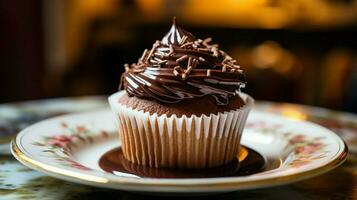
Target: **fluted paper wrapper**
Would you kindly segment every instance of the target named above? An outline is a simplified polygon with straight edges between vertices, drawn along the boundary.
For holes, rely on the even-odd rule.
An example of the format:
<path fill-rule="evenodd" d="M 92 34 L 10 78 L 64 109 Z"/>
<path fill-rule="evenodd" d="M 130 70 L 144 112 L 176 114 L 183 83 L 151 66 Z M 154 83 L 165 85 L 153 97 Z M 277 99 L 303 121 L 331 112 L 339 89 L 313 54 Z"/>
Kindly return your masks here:
<path fill-rule="evenodd" d="M 113 111 L 117 118 L 119 133 L 125 158 L 134 163 L 146 166 L 154 167 L 187 168 L 207 168 L 225 164 L 233 160 L 238 153 L 241 135 L 249 112 L 253 104 L 253 98 L 241 92 L 240 95 L 245 102 L 245 104 L 242 108 L 228 112 L 215 114 L 198 116 L 194 115 L 188 117 L 184 115 L 180 117 L 173 115 L 169 117 L 166 114 L 162 115 L 152 114 L 134 109 L 121 104 L 118 101 L 120 97 L 125 92 L 121 91 L 109 97 L 109 102 Z"/>

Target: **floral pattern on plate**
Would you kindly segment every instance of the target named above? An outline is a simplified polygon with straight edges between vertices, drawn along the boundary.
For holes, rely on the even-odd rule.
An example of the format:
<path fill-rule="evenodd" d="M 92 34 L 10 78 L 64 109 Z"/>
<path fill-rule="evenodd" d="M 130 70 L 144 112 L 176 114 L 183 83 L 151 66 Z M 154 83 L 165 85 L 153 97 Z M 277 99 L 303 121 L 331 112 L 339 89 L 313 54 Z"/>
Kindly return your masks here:
<path fill-rule="evenodd" d="M 293 149 L 294 153 L 294 157 L 288 164 L 289 167 L 297 168 L 305 165 L 310 163 L 311 161 L 320 159 L 324 158 L 329 151 L 325 151 L 324 149 L 327 145 L 325 142 L 326 137 L 309 137 L 305 134 L 294 133 L 290 130 L 288 131 L 283 129 L 284 125 L 276 123 L 272 124 L 267 123 L 264 121 L 255 121 L 247 123 L 246 128 L 249 129 L 253 129 L 260 132 L 265 133 L 269 133 L 282 134 L 286 138 Z"/>
<path fill-rule="evenodd" d="M 31 143 L 36 146 L 40 146 L 46 148 L 41 152 L 45 152 L 53 154 L 56 157 L 55 160 L 67 166 L 79 169 L 85 170 L 89 170 L 91 169 L 80 164 L 71 158 L 72 151 L 72 147 L 77 145 L 78 142 L 93 143 L 94 140 L 92 136 L 99 134 L 104 137 L 108 137 L 108 133 L 105 131 L 100 131 L 100 133 L 90 129 L 85 126 L 81 125 L 69 126 L 67 123 L 63 122 L 59 125 L 62 127 L 63 131 L 61 134 L 48 137 L 49 136 L 44 136 L 42 141 Z"/>
<path fill-rule="evenodd" d="M 286 133 L 285 137 L 289 137 L 289 144 L 291 144 L 294 148 L 295 158 L 289 164 L 290 167 L 300 167 L 307 164 L 313 160 L 315 160 L 325 158 L 327 153 L 329 153 L 328 151 L 324 151 L 324 147 L 328 145 L 323 142 L 324 137 L 317 137 L 309 139 L 304 135 L 298 134 L 300 135 L 291 136 L 291 133 Z M 317 155 L 316 152 L 320 152 Z"/>

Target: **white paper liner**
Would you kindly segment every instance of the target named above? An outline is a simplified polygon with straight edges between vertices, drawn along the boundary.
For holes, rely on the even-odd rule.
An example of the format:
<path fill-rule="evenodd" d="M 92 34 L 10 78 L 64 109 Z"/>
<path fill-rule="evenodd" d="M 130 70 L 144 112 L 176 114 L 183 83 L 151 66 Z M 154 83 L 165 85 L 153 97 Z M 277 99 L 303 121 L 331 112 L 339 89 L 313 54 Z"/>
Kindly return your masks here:
<path fill-rule="evenodd" d="M 241 136 L 248 114 L 253 105 L 254 101 L 250 96 L 240 92 L 240 95 L 246 104 L 242 108 L 228 112 L 215 114 L 198 116 L 194 115 L 188 117 L 184 115 L 180 118 L 173 114 L 169 117 L 165 114 L 160 116 L 156 114 L 149 115 L 149 112 L 139 111 L 121 104 L 117 101 L 124 92 L 123 90 L 110 96 L 109 101 L 111 107 L 116 116 L 124 155 L 130 161 L 138 164 L 152 167 L 189 168 L 205 168 L 212 167 L 228 163 L 236 157 L 238 152 Z"/>

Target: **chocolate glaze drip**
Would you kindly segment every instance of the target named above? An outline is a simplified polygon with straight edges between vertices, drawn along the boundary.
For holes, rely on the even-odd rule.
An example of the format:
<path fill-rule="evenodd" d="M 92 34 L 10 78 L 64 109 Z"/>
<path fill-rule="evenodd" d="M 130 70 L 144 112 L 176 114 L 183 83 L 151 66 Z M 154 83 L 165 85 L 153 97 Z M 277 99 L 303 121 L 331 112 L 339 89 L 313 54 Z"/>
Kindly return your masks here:
<path fill-rule="evenodd" d="M 145 50 L 142 56 L 137 63 L 132 64 L 130 68 L 128 64 L 125 65 L 126 72 L 124 74 L 124 86 L 130 97 L 134 95 L 140 98 L 152 98 L 161 102 L 168 103 L 176 103 L 186 99 L 211 95 L 216 101 L 217 105 L 228 105 L 230 97 L 236 94 L 245 84 L 245 77 L 240 67 L 236 64 L 236 60 L 233 59 L 223 51 L 218 49 L 218 44 L 210 45 L 211 38 L 203 40 L 197 39 L 190 33 L 177 26 L 175 20 L 170 30 L 161 41 L 156 41 L 150 51 Z"/>

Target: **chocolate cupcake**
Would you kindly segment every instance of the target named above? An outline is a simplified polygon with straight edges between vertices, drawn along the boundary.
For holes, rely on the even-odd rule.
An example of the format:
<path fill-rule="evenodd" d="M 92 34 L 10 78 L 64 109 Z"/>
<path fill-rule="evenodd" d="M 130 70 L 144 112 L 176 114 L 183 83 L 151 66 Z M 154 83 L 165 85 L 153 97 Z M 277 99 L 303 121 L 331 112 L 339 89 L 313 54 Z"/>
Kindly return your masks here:
<path fill-rule="evenodd" d="M 233 59 L 223 51 L 215 44 L 211 44 L 210 37 L 204 40 L 198 39 L 188 32 L 177 26 L 174 22 L 170 30 L 161 41 L 156 41 L 151 50 L 145 50 L 139 61 L 130 66 L 126 64 L 122 80 L 125 91 L 120 91 L 110 96 L 109 101 L 112 109 L 116 114 L 123 151 L 125 158 L 134 163 L 151 167 L 190 168 L 206 168 L 226 164 L 234 160 L 238 152 L 242 132 L 249 112 L 253 104 L 253 98 L 239 91 L 246 83 L 243 72 Z"/>

